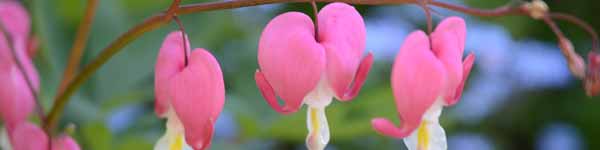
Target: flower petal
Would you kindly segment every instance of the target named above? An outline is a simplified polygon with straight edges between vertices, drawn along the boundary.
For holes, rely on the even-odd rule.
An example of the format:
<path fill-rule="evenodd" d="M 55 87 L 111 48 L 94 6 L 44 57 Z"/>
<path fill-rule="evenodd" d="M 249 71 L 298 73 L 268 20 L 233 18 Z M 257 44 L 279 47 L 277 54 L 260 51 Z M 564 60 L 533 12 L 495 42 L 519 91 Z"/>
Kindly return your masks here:
<path fill-rule="evenodd" d="M 358 91 L 363 83 L 355 83 L 356 88 L 350 87 L 353 80 L 356 82 L 362 82 L 365 80 L 356 80 L 354 79 L 366 45 L 366 31 L 363 19 L 355 8 L 345 3 L 332 3 L 322 8 L 318 15 L 318 40 L 325 48 L 327 59 L 327 77 L 330 85 L 334 91 L 338 99 L 348 100 L 354 97 L 350 94 L 346 96 L 347 93 L 353 93 L 350 91 L 354 90 Z M 369 67 L 365 67 L 368 70 L 360 72 L 368 72 Z"/>
<path fill-rule="evenodd" d="M 14 1 L 0 1 L 0 23 L 8 32 L 11 36 L 18 40 L 26 41 L 30 31 L 30 19 L 27 10 L 23 7 L 18 2 Z"/>
<path fill-rule="evenodd" d="M 170 93 L 173 98 L 171 102 L 174 109 L 177 115 L 184 126 L 186 142 L 195 149 L 206 149 L 210 144 L 213 132 L 213 125 L 223 108 L 225 97 L 225 90 L 222 72 L 219 64 L 215 57 L 211 55 L 208 51 L 198 48 L 192 52 L 188 66 L 175 76 Z"/>
<path fill-rule="evenodd" d="M 347 101 L 352 99 L 356 96 L 357 96 L 359 92 L 367 78 L 369 72 L 373 63 L 373 57 L 372 52 L 369 52 L 367 56 L 362 60 L 358 69 L 356 72 L 353 85 L 345 92 L 343 96 L 339 98 L 342 101 Z"/>
<path fill-rule="evenodd" d="M 266 85 L 270 85 L 275 92 L 285 103 L 281 109 L 276 106 L 272 97 L 266 96 L 267 102 L 277 111 L 281 113 L 289 113 L 297 111 L 301 105 L 303 99 L 317 84 L 325 67 L 325 52 L 322 46 L 315 41 L 314 32 L 314 26 L 310 18 L 304 14 L 297 12 L 289 12 L 280 15 L 271 20 L 265 28 L 260 38 L 258 52 L 258 59 L 261 75 L 257 75 L 257 83 L 259 83 L 259 89 L 263 90 L 266 89 Z M 265 90 L 261 92 L 265 95 Z"/>
<path fill-rule="evenodd" d="M 395 137 L 405 137 L 419 126 L 423 115 L 428 108 L 432 105 L 437 97 L 439 97 L 446 82 L 446 73 L 443 65 L 433 54 L 429 47 L 429 40 L 423 31 L 416 31 L 409 35 L 400 49 L 393 66 L 391 79 L 396 105 L 401 121 L 401 129 L 396 129 L 389 127 L 392 122 L 381 120 L 373 120 L 374 125 L 378 124 L 380 131 L 392 131 L 386 134 Z"/>
<path fill-rule="evenodd" d="M 44 132 L 44 131 L 35 125 L 31 123 L 27 122 L 22 122 L 15 126 L 14 130 L 10 131 L 9 130 L 9 135 L 11 138 L 11 145 L 13 149 L 14 150 L 40 150 L 47 149 L 48 147 L 48 137 Z"/>
<path fill-rule="evenodd" d="M 287 103 L 284 107 L 280 106 L 274 91 L 273 89 L 264 76 L 263 73 L 258 70 L 255 73 L 255 80 L 258 88 L 262 95 L 270 106 L 277 112 L 281 113 L 286 114 L 294 112 L 299 108 L 302 103 Z"/>
<path fill-rule="evenodd" d="M 445 132 L 439 123 L 439 118 L 442 112 L 444 102 L 442 98 L 438 98 L 430 108 L 426 111 L 420 124 L 418 129 L 409 136 L 404 139 L 405 144 L 409 150 L 447 150 L 447 145 Z"/>
<path fill-rule="evenodd" d="M 80 150 L 80 148 L 76 141 L 69 136 L 65 135 L 64 135 L 57 138 L 52 141 L 52 150 Z"/>
<path fill-rule="evenodd" d="M 169 89 L 169 85 L 173 80 L 174 76 L 182 70 L 185 66 L 184 52 L 182 32 L 177 31 L 175 32 L 171 32 L 165 39 L 159 52 L 155 68 L 155 94 L 156 98 L 155 105 L 155 113 L 160 117 L 164 117 L 168 109 L 170 104 Z M 188 44 L 187 46 L 188 54 L 190 49 Z"/>
<path fill-rule="evenodd" d="M 7 124 L 9 128 L 17 124 L 17 123 L 24 122 L 33 109 L 35 102 L 34 98 L 29 88 L 25 79 L 21 73 L 15 65 L 11 65 L 13 66 L 8 68 L 3 68 L 0 72 L 0 114 L 2 118 Z"/>
<path fill-rule="evenodd" d="M 449 17 L 441 22 L 436 29 L 431 35 L 431 39 L 432 49 L 437 57 L 440 59 L 445 66 L 447 73 L 447 79 L 448 77 L 446 88 L 444 91 L 444 94 L 447 101 L 453 101 L 456 89 L 460 84 L 463 79 L 462 58 L 464 49 L 464 45 L 466 33 L 466 28 L 464 20 L 458 17 Z"/>
<path fill-rule="evenodd" d="M 28 54 L 28 44 L 30 28 L 30 20 L 29 15 L 26 9 L 19 3 L 15 1 L 2 1 L 0 4 L 0 26 L 6 31 L 9 38 L 4 39 L 12 44 L 20 63 L 24 68 L 33 86 L 33 89 L 38 90 L 39 86 L 39 79 L 38 74 L 32 61 Z M 5 54 L 11 54 L 9 60 L 13 60 L 12 55 L 10 50 L 7 45 L 6 48 L 7 49 L 1 48 L 9 51 Z"/>
<path fill-rule="evenodd" d="M 446 135 L 444 130 L 438 122 L 431 122 L 423 121 L 423 124 L 419 128 L 419 129 L 406 138 L 404 138 L 404 142 L 409 150 L 447 150 L 447 144 Z"/>
<path fill-rule="evenodd" d="M 451 106 L 455 104 L 459 101 L 463 91 L 464 87 L 465 84 L 468 78 L 475 60 L 475 57 L 473 53 L 470 53 L 465 59 L 463 62 L 463 75 L 462 80 L 459 85 L 456 89 L 453 96 L 451 96 L 455 98 L 446 99 L 445 106 Z"/>

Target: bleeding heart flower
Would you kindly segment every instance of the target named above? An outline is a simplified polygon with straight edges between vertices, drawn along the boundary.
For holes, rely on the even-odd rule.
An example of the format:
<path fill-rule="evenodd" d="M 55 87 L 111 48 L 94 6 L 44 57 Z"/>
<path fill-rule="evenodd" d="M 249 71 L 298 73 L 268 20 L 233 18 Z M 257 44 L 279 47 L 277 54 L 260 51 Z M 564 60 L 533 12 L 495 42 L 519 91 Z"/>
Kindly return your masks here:
<path fill-rule="evenodd" d="M 295 112 L 305 103 L 309 106 L 307 118 L 307 124 L 309 132 L 307 139 L 307 148 L 312 149 L 323 149 L 329 141 L 329 131 L 324 109 L 331 101 L 333 97 L 346 102 L 356 96 L 363 84 L 373 61 L 371 52 L 361 60 L 365 47 L 366 34 L 364 22 L 361 16 L 354 7 L 343 3 L 333 3 L 324 7 L 318 14 L 317 30 L 310 17 L 302 13 L 296 12 L 290 12 L 279 15 L 269 22 L 261 36 L 258 51 L 258 61 L 260 68 L 255 75 L 256 82 L 263 96 L 271 107 L 279 113 L 287 114 Z M 276 94 L 285 102 L 284 106 L 279 106 Z"/>
<path fill-rule="evenodd" d="M 460 98 L 462 91 L 475 59 L 473 54 L 469 54 L 464 61 L 461 61 L 464 49 L 466 29 L 465 23 L 463 19 L 456 17 L 449 17 L 441 22 L 429 38 L 423 31 L 416 31 L 410 34 L 404 42 L 396 58 L 392 71 L 391 77 L 393 90 L 397 108 L 401 122 L 400 128 L 396 127 L 391 121 L 383 118 L 377 118 L 372 120 L 372 124 L 376 131 L 384 135 L 399 138 L 404 138 L 405 143 L 410 150 L 447 149 L 445 133 L 438 120 L 444 106 L 449 106 L 455 104 Z"/>
<path fill-rule="evenodd" d="M 594 96 L 600 94 L 600 54 L 599 54 L 595 52 L 590 52 L 588 55 L 588 64 L 584 85 L 586 92 L 587 96 Z"/>
<path fill-rule="evenodd" d="M 62 135 L 57 138 L 53 139 L 52 144 L 52 150 L 80 150 L 80 148 L 76 141 L 69 136 L 65 135 Z"/>
<path fill-rule="evenodd" d="M 15 125 L 13 129 L 8 129 L 8 133 L 10 141 L 10 145 L 4 146 L 5 148 L 15 150 L 39 150 L 48 149 L 48 137 L 42 129 L 35 125 L 28 122 L 22 122 Z"/>
<path fill-rule="evenodd" d="M 18 2 L 12 1 L 0 1 L 0 115 L 9 127 L 17 124 L 26 120 L 29 113 L 33 110 L 35 102 L 34 98 L 29 87 L 24 73 L 26 73 L 35 91 L 39 89 L 39 80 L 37 72 L 31 60 L 31 50 L 35 49 L 30 47 L 31 43 L 28 39 L 29 38 L 30 26 L 29 16 L 27 12 Z M 24 72 L 21 71 L 17 65 L 17 61 L 23 66 Z M 17 59 L 16 61 L 13 56 L 13 52 Z"/>
<path fill-rule="evenodd" d="M 189 50 L 189 45 L 183 46 L 184 40 L 181 32 L 172 32 L 166 38 L 160 50 L 155 70 L 155 86 L 156 100 L 155 111 L 158 116 L 162 118 L 167 118 L 167 130 L 165 134 L 156 144 L 155 149 L 165 150 L 184 149 L 207 149 L 210 145 L 213 132 L 213 126 L 223 107 L 225 98 L 225 92 L 222 72 L 219 64 L 215 57 L 205 50 L 200 48 L 194 50 L 189 57 L 185 54 L 191 54 L 183 50 Z M 186 57 L 190 60 L 186 67 L 185 61 Z"/>
<path fill-rule="evenodd" d="M 2 133 L 0 133 L 0 140 L 10 139 L 10 141 L 0 141 L 0 148 L 8 150 L 43 150 L 49 148 L 48 143 L 48 136 L 42 129 L 35 125 L 31 123 L 27 122 L 22 122 L 15 125 L 13 129 L 9 129 L 7 135 L 4 128 L 2 128 Z M 62 135 L 52 140 L 51 150 L 80 150 L 79 145 L 70 136 L 66 135 Z"/>

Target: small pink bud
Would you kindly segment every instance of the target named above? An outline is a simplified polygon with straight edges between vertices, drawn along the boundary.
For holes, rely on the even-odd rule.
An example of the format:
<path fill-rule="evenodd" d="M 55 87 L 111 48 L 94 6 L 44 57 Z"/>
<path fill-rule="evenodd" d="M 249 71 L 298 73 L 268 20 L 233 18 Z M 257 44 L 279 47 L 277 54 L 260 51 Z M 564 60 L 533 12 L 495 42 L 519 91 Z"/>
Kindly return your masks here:
<path fill-rule="evenodd" d="M 44 131 L 37 126 L 28 122 L 21 122 L 14 127 L 14 129 L 9 129 L 10 142 L 13 150 L 43 150 L 48 149 L 48 136 L 44 132 Z"/>
<path fill-rule="evenodd" d="M 52 140 L 52 150 L 80 150 L 80 148 L 76 141 L 69 136 L 67 135 L 62 135 L 64 136 L 60 136 Z"/>
<path fill-rule="evenodd" d="M 585 89 L 588 96 L 595 96 L 599 94 L 600 94 L 600 54 L 599 54 L 595 52 L 590 52 L 588 55 L 588 65 L 587 72 L 585 78 Z"/>

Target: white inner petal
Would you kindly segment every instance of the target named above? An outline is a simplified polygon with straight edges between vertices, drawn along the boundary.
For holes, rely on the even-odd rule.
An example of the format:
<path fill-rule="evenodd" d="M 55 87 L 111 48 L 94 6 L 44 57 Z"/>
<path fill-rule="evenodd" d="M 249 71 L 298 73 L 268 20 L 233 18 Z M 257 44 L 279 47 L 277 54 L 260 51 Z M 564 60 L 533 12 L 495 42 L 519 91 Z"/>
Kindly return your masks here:
<path fill-rule="evenodd" d="M 309 150 L 322 150 L 325 148 L 329 141 L 330 137 L 328 124 L 327 119 L 325 113 L 325 108 L 321 108 L 309 107 L 307 113 L 307 127 L 309 132 L 306 139 L 306 145 Z"/>
<path fill-rule="evenodd" d="M 307 122 L 308 134 L 306 140 L 306 145 L 309 150 L 323 150 L 329 142 L 330 137 L 328 124 L 326 116 L 325 109 L 331 102 L 333 97 L 333 93 L 329 87 L 325 76 L 323 76 L 317 85 L 315 89 L 308 94 L 304 99 L 304 103 L 308 105 L 307 114 Z"/>
<path fill-rule="evenodd" d="M 422 121 L 417 130 L 413 131 L 410 136 L 404 139 L 405 144 L 409 150 L 447 150 L 447 145 L 445 132 L 439 123 L 439 117 L 441 114 L 443 106 L 443 100 L 440 96 L 434 103 L 425 113 Z"/>
<path fill-rule="evenodd" d="M 0 149 L 5 150 L 12 150 L 8 137 L 8 134 L 6 129 L 3 125 L 1 128 L 0 126 Z"/>
<path fill-rule="evenodd" d="M 326 78 L 324 74 L 319 81 L 316 87 L 304 97 L 303 102 L 311 107 L 322 108 L 323 108 L 329 105 L 332 101 L 334 94 L 330 88 L 328 84 L 327 78 Z"/>
<path fill-rule="evenodd" d="M 164 135 L 158 140 L 154 148 L 154 150 L 193 150 L 192 147 L 187 144 L 185 140 L 184 130 L 183 126 L 175 113 L 171 107 L 170 107 L 168 111 L 166 113 L 167 118 L 166 127 L 166 131 Z"/>

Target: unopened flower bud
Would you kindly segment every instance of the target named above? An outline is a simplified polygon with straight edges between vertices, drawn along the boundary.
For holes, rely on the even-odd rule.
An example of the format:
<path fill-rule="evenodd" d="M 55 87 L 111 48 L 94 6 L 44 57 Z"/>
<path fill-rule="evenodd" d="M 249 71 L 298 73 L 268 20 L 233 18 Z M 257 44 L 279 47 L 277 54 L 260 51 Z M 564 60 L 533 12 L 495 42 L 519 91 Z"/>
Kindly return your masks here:
<path fill-rule="evenodd" d="M 561 50 L 567 59 L 567 62 L 570 70 L 573 75 L 582 80 L 585 76 L 585 63 L 583 59 L 580 55 L 576 54 L 572 45 L 571 41 L 565 38 L 560 38 L 559 41 L 559 46 Z"/>
<path fill-rule="evenodd" d="M 586 94 L 589 96 L 594 96 L 600 94 L 600 54 L 594 52 L 590 52 L 588 56 L 588 69 L 585 77 L 585 81 L 584 85 L 585 85 Z"/>
<path fill-rule="evenodd" d="M 533 0 L 530 2 L 525 4 L 524 6 L 529 12 L 529 14 L 532 18 L 536 19 L 540 19 L 545 16 L 549 9 L 548 5 L 542 0 Z"/>

